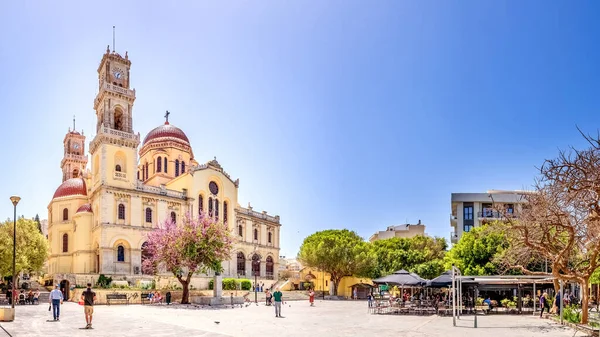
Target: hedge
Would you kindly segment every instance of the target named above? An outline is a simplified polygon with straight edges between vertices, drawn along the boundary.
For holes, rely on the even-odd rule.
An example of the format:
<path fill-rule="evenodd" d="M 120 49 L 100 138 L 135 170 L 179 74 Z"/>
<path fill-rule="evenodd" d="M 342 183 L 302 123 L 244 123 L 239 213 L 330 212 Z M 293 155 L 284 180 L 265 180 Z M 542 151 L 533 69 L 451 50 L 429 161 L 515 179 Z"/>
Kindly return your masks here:
<path fill-rule="evenodd" d="M 251 281 L 247 279 L 224 278 L 222 281 L 222 289 L 225 290 L 237 290 L 240 285 L 242 290 L 250 290 L 251 286 Z M 209 280 L 209 290 L 213 290 L 214 288 L 214 279 Z"/>

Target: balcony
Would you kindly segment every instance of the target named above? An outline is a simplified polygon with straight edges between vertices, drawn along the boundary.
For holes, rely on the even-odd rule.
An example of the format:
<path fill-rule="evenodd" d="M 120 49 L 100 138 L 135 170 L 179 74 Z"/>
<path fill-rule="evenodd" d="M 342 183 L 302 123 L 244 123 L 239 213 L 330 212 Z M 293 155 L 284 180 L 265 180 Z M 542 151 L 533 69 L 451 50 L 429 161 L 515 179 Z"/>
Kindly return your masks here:
<path fill-rule="evenodd" d="M 490 210 L 486 211 L 484 210 L 483 212 L 479 212 L 477 213 L 478 219 L 505 219 L 503 212 L 492 211 Z M 505 213 L 511 215 L 508 217 L 515 217 L 514 213 L 512 212 Z"/>
<path fill-rule="evenodd" d="M 456 232 L 451 232 L 450 235 L 451 243 L 455 244 L 456 243 L 459 241 L 459 238 Z"/>
<path fill-rule="evenodd" d="M 126 173 L 122 172 L 115 171 L 114 174 L 114 179 L 118 179 L 122 180 L 123 179 L 127 179 L 127 177 Z"/>

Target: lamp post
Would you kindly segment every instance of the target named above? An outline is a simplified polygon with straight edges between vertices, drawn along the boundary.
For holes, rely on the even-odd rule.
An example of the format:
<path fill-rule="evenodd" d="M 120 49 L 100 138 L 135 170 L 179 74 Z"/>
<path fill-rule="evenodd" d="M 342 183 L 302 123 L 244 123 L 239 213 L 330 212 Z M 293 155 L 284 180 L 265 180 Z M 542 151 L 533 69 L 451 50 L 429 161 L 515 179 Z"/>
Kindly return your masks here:
<path fill-rule="evenodd" d="M 13 310 L 15 306 L 15 299 L 14 301 L 16 290 L 15 284 L 16 282 L 16 207 L 21 198 L 18 196 L 11 196 L 10 199 L 13 204 L 14 208 L 14 215 L 13 238 L 13 249 L 12 272 L 13 276 L 12 281 L 12 290 L 11 297 L 12 295 L 11 302 Z"/>

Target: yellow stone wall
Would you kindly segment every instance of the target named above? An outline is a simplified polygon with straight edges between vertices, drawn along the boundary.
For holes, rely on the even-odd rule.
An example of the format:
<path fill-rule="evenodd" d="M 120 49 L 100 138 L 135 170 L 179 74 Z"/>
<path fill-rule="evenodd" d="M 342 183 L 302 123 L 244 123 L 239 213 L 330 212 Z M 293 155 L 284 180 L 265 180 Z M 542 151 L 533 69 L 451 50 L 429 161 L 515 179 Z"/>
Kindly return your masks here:
<path fill-rule="evenodd" d="M 281 290 L 294 290 L 294 284 L 298 284 L 302 282 L 312 282 L 315 290 L 330 293 L 331 277 L 330 273 L 324 273 L 314 268 L 306 267 L 299 272 L 299 279 L 291 279 Z M 352 286 L 360 283 L 373 285 L 372 280 L 368 278 L 360 278 L 353 276 L 347 276 L 341 279 L 339 286 L 338 296 L 343 296 L 349 298 L 352 296 Z"/>

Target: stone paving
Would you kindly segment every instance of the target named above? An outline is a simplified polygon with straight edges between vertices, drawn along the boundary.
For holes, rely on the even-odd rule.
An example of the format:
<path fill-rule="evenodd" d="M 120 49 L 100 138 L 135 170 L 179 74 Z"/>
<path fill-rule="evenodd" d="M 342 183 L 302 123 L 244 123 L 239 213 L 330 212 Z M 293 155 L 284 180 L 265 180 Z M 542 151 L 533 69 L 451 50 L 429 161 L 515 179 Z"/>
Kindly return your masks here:
<path fill-rule="evenodd" d="M 283 318 L 275 318 L 274 309 L 263 304 L 234 309 L 186 308 L 179 306 L 151 305 L 129 305 L 95 306 L 94 330 L 81 330 L 85 323 L 82 307 L 75 303 L 66 303 L 62 306 L 61 321 L 56 323 L 45 321 L 52 318 L 47 305 L 17 307 L 16 321 L 0 323 L 12 336 L 216 336 L 365 336 L 427 336 L 462 337 L 466 335 L 520 336 L 572 337 L 574 331 L 545 319 L 528 316 L 494 315 L 478 317 L 478 329 L 473 329 L 473 316 L 462 317 L 457 327 L 452 327 L 452 317 L 371 315 L 367 313 L 366 301 L 316 301 L 315 307 L 310 307 L 307 302 L 289 302 L 282 307 Z M 0 337 L 6 335 L 0 328 Z"/>

